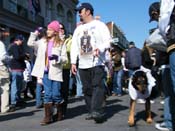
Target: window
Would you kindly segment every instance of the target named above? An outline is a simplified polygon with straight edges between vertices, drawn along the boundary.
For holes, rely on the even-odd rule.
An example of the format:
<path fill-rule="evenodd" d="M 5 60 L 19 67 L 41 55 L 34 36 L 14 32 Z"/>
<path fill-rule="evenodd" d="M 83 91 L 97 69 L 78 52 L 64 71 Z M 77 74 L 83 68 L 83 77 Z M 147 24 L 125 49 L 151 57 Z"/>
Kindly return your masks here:
<path fill-rule="evenodd" d="M 17 14 L 17 0 L 9 0 L 9 10 L 12 12 Z"/>
<path fill-rule="evenodd" d="M 62 5 L 60 4 L 58 4 L 57 7 L 57 16 L 59 17 L 61 17 L 59 16 L 64 17 L 64 9 Z"/>
<path fill-rule="evenodd" d="M 72 26 L 73 22 L 73 15 L 71 11 L 69 11 L 68 10 L 67 15 L 68 29 L 67 28 L 68 32 L 72 32 L 72 30 L 73 24 Z"/>
<path fill-rule="evenodd" d="M 46 4 L 45 7 L 46 5 L 45 10 L 46 8 L 45 13 L 45 17 L 46 15 L 45 21 L 47 25 L 51 20 L 51 13 L 53 6 L 53 4 L 51 0 L 46 0 Z"/>

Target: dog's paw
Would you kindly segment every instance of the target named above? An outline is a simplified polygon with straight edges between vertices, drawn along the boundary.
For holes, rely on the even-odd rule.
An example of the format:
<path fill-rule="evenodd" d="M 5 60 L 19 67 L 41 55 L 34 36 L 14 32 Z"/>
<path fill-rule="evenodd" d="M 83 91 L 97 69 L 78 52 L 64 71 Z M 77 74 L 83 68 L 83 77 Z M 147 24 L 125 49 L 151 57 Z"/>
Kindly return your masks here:
<path fill-rule="evenodd" d="M 128 123 L 129 126 L 134 126 L 135 124 L 134 118 L 130 117 L 129 116 Z"/>
<path fill-rule="evenodd" d="M 149 125 L 150 124 L 153 122 L 152 118 L 147 118 L 146 121 Z"/>

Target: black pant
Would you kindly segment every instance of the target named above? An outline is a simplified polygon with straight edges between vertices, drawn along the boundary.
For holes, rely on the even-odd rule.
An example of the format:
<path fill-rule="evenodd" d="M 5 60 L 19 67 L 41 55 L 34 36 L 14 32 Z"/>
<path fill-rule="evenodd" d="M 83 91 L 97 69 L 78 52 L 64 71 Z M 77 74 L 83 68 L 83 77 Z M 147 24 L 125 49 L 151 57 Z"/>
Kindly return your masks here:
<path fill-rule="evenodd" d="M 105 82 L 104 84 L 105 74 L 104 67 L 102 66 L 96 66 L 96 67 L 85 69 L 80 69 L 80 78 L 82 82 L 83 87 L 83 91 L 88 112 L 90 113 L 94 112 L 103 113 L 104 111 L 103 104 L 105 100 Z"/>
<path fill-rule="evenodd" d="M 63 79 L 65 81 L 61 83 L 61 94 L 64 100 L 63 107 L 62 109 L 63 115 L 66 115 L 67 109 L 68 100 L 69 92 L 69 85 L 70 73 L 70 69 L 63 69 Z"/>

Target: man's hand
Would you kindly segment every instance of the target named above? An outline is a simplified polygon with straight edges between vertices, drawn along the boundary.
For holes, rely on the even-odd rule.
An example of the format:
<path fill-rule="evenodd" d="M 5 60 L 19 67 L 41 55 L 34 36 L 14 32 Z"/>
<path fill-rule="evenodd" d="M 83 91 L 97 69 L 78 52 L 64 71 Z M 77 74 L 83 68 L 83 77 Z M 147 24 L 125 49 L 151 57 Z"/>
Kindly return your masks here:
<path fill-rule="evenodd" d="M 96 48 L 93 53 L 94 56 L 97 57 L 99 56 L 99 52 L 100 52 L 98 48 Z"/>
<path fill-rule="evenodd" d="M 76 75 L 77 71 L 77 69 L 76 64 L 72 64 L 71 69 L 71 70 L 74 75 Z"/>
<path fill-rule="evenodd" d="M 43 79 L 38 77 L 37 79 L 37 83 L 42 84 L 43 84 L 42 80 Z"/>

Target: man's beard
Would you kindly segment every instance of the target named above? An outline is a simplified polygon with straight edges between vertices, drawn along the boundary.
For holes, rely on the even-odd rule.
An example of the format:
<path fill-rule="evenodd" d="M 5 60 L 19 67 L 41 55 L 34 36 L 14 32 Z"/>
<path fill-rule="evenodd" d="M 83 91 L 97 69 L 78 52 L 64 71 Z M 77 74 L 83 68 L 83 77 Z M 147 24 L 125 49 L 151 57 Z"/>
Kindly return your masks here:
<path fill-rule="evenodd" d="M 80 18 L 80 21 L 83 22 L 83 20 L 84 19 Z"/>

